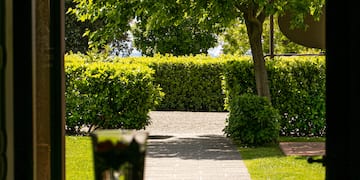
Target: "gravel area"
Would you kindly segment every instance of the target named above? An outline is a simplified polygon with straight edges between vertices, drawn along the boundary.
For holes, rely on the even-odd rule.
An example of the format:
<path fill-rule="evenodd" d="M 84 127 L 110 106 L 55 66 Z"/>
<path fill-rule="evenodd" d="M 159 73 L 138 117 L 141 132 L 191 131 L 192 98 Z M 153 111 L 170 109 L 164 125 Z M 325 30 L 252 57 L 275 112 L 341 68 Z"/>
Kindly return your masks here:
<path fill-rule="evenodd" d="M 168 111 L 151 111 L 150 114 L 152 124 L 145 129 L 151 134 L 149 135 L 162 135 L 167 134 L 165 135 L 188 134 L 202 134 L 222 135 L 224 134 L 222 130 L 225 126 L 225 122 L 228 115 L 228 112 L 190 112 Z"/>

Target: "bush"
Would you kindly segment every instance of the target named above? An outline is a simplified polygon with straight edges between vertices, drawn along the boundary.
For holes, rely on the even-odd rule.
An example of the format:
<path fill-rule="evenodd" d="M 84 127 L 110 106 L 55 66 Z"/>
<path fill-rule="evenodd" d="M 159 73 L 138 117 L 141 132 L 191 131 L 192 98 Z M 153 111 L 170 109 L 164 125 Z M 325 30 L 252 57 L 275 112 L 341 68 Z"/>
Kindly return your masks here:
<path fill-rule="evenodd" d="M 233 97 L 230 102 L 230 112 L 229 116 L 226 121 L 228 123 L 224 129 L 225 134 L 232 139 L 237 140 L 243 145 L 254 145 L 254 146 L 267 144 L 270 143 L 276 143 L 279 136 L 280 124 L 279 122 L 280 118 L 279 112 L 271 106 L 270 102 L 265 98 L 250 94 L 244 94 L 244 95 Z"/>
<path fill-rule="evenodd" d="M 224 111 L 224 100 L 225 96 L 222 90 L 222 79 L 221 79 L 224 63 L 227 58 L 213 58 L 205 55 L 187 56 L 182 56 L 176 57 L 168 55 L 166 56 L 144 57 L 138 58 L 119 58 L 114 61 L 121 63 L 143 63 L 155 70 L 154 76 L 156 84 L 160 85 L 165 95 L 161 103 L 157 108 L 157 110 L 184 111 L 204 111 L 208 112 L 219 111 Z"/>
<path fill-rule="evenodd" d="M 272 60 L 267 62 L 268 77 L 270 86 L 272 106 L 279 110 L 282 117 L 280 121 L 281 125 L 281 135 L 286 136 L 324 136 L 326 127 L 325 114 L 325 59 L 322 57 L 277 57 Z M 235 60 L 226 62 L 223 75 L 224 77 L 223 88 L 226 95 L 225 104 L 225 108 L 229 110 L 228 106 L 232 98 L 241 94 L 247 93 L 256 94 L 256 87 L 254 79 L 254 73 L 253 62 L 250 60 Z"/>
<path fill-rule="evenodd" d="M 165 94 L 164 100 L 157 109 L 162 110 L 192 111 L 225 111 L 223 106 L 225 97 L 222 92 L 221 85 L 221 80 L 220 76 L 222 71 L 222 64 L 218 62 L 197 62 L 188 58 L 188 62 L 168 62 L 153 64 L 152 66 L 155 70 L 155 79 L 156 83 L 160 84 Z"/>
<path fill-rule="evenodd" d="M 224 104 L 224 108 L 229 111 L 229 103 L 231 100 L 233 96 L 238 96 L 241 94 L 248 93 L 252 94 L 256 93 L 256 86 L 254 78 L 255 78 L 254 67 L 252 60 L 249 58 L 250 59 L 237 60 L 233 60 L 226 63 L 224 67 L 223 78 L 223 84 L 222 88 L 226 95 L 225 97 Z"/>
<path fill-rule="evenodd" d="M 161 86 L 162 90 L 165 94 L 160 104 L 156 106 L 156 110 L 189 111 L 229 111 L 230 102 L 232 98 L 246 93 L 256 94 L 256 87 L 254 79 L 254 71 L 252 59 L 248 56 L 238 57 L 225 55 L 217 58 L 202 55 L 190 56 L 182 56 L 176 57 L 168 55 L 164 56 L 116 58 L 110 56 L 98 55 L 92 53 L 87 55 L 73 54 L 67 55 L 65 59 L 67 63 L 78 62 L 85 64 L 102 61 L 112 62 L 113 65 L 126 67 L 132 65 L 142 67 L 139 69 L 150 69 L 151 73 L 152 85 L 157 84 Z M 272 60 L 266 62 L 269 78 L 272 106 L 280 112 L 281 117 L 280 124 L 281 124 L 280 135 L 285 136 L 324 136 L 326 128 L 325 113 L 325 58 L 321 57 L 277 57 Z M 79 67 L 75 72 L 68 69 L 67 76 L 75 79 L 84 73 L 87 67 Z M 91 103 L 83 100 L 84 106 L 77 100 L 79 106 L 71 107 L 74 109 L 79 109 Z M 79 88 L 81 84 L 77 85 L 74 81 L 76 87 L 73 88 Z M 78 94 L 72 94 L 77 98 Z M 88 107 L 80 111 L 86 111 Z M 79 119 L 80 123 L 85 120 Z M 66 100 L 70 102 L 75 99 Z"/>
<path fill-rule="evenodd" d="M 153 70 L 146 66 L 139 64 L 127 64 L 129 65 L 100 62 L 98 63 L 69 63 L 65 66 L 66 78 L 66 124 L 68 133 L 77 133 L 80 127 L 84 125 L 88 126 L 93 125 L 103 128 L 110 129 L 116 128 L 133 129 L 141 129 L 150 123 L 148 112 L 158 104 L 163 95 L 159 86 L 153 83 Z"/>
<path fill-rule="evenodd" d="M 276 59 L 270 63 L 268 63 L 269 74 L 269 78 L 271 85 L 272 105 L 281 112 L 282 117 L 281 124 L 281 135 L 288 136 L 324 136 L 326 127 L 325 112 L 326 111 L 325 104 L 325 96 L 326 70 L 324 58 L 318 57 L 309 58 L 309 57 L 291 57 L 287 58 Z"/>

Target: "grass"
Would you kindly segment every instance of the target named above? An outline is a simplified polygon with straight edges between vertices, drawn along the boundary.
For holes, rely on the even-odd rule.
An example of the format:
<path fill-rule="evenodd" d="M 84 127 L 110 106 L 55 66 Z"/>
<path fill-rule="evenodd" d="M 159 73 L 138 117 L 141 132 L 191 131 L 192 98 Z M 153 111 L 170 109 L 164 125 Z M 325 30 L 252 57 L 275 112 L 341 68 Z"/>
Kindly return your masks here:
<path fill-rule="evenodd" d="M 278 146 L 274 145 L 272 146 L 268 146 L 253 148 L 238 148 L 251 176 L 252 180 L 321 180 L 325 179 L 325 167 L 318 163 L 311 164 L 307 163 L 306 157 L 296 156 L 284 156 L 282 152 Z M 66 180 L 85 180 L 94 179 L 92 150 L 90 137 L 76 136 L 66 136 Z M 325 138 L 281 138 L 280 141 L 318 141 L 323 142 Z"/>
<path fill-rule="evenodd" d="M 90 180 L 94 179 L 94 175 L 93 168 L 94 170 L 93 161 L 93 157 L 90 137 L 76 136 L 66 136 L 65 157 L 66 155 L 65 164 L 66 180 Z"/>
<path fill-rule="evenodd" d="M 325 167 L 322 166 L 322 164 L 318 163 L 309 164 L 307 161 L 307 157 L 299 156 L 285 156 L 277 145 L 271 145 L 273 146 L 268 146 L 253 148 L 239 148 L 239 151 L 249 172 L 251 176 L 252 180 L 325 180 Z M 323 142 L 326 140 L 323 138 L 296 138 L 282 137 L 280 141 L 285 141 L 298 142 L 302 141 L 309 142 Z M 321 158 L 320 156 L 313 158 Z"/>
<path fill-rule="evenodd" d="M 325 142 L 325 137 L 280 137 L 279 140 L 281 142 Z"/>

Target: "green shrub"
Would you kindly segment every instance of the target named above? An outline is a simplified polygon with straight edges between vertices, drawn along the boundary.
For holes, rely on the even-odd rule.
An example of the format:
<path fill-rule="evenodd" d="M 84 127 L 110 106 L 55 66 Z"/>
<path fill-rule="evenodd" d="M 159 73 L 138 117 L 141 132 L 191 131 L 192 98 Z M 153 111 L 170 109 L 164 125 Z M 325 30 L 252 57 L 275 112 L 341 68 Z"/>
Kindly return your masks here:
<path fill-rule="evenodd" d="M 87 55 L 72 54 L 66 56 L 66 62 L 81 62 L 85 64 L 93 62 L 106 61 L 123 66 L 138 65 L 151 68 L 152 84 L 159 84 L 165 94 L 160 104 L 153 107 L 157 110 L 192 111 L 229 111 L 230 102 L 232 98 L 245 93 L 256 94 L 256 90 L 254 70 L 251 57 L 245 56 L 241 57 L 229 56 L 223 56 L 216 58 L 202 55 L 192 56 L 184 56 L 176 57 L 168 55 L 164 56 L 116 58 L 106 56 L 89 54 Z M 325 59 L 321 57 L 277 57 L 272 60 L 266 62 L 269 77 L 270 89 L 272 97 L 271 101 L 273 107 L 279 110 L 281 117 L 281 135 L 286 136 L 324 136 L 326 127 L 325 120 Z M 87 70 L 85 66 L 74 71 L 67 69 L 69 78 L 77 78 Z M 92 104 L 86 100 L 76 100 L 78 104 L 71 109 L 79 109 L 87 107 L 79 111 L 87 111 L 88 107 L 83 105 Z M 72 82 L 75 89 L 73 96 L 78 97 L 76 88 L 84 86 L 78 82 Z M 85 121 L 81 115 L 77 121 L 81 124 Z M 70 102 L 75 99 L 66 100 Z"/>
<path fill-rule="evenodd" d="M 238 60 L 232 60 L 227 62 L 224 67 L 223 78 L 223 84 L 222 88 L 226 95 L 224 103 L 225 110 L 229 110 L 229 103 L 231 100 L 233 96 L 238 96 L 238 95 L 246 93 L 255 94 L 256 92 L 255 76 L 254 72 L 253 63 L 252 61 L 249 57 L 248 59 Z"/>
<path fill-rule="evenodd" d="M 266 98 L 255 95 L 248 94 L 244 94 L 244 95 L 233 97 L 230 102 L 230 112 L 229 116 L 226 121 L 228 123 L 224 129 L 225 134 L 233 139 L 237 140 L 243 145 L 261 145 L 278 142 L 277 141 L 279 135 L 280 125 L 279 121 L 280 117 L 279 112 L 274 108 L 272 107 L 270 103 Z"/>
<path fill-rule="evenodd" d="M 157 110 L 195 111 L 224 111 L 224 101 L 225 95 L 222 90 L 222 76 L 224 64 L 229 58 L 213 58 L 205 55 L 187 56 L 182 56 L 176 57 L 167 55 L 169 56 L 156 56 L 151 58 L 147 57 L 133 58 L 118 58 L 115 62 L 128 63 L 143 63 L 155 70 L 154 76 L 155 82 L 161 86 L 165 95 L 162 102 L 157 108 Z"/>
<path fill-rule="evenodd" d="M 150 123 L 148 112 L 158 104 L 163 95 L 159 86 L 154 83 L 153 75 L 154 71 L 148 67 L 140 64 L 117 64 L 101 62 L 95 63 L 85 63 L 67 63 L 65 67 L 66 77 L 66 124 L 68 132 L 78 132 L 80 127 L 84 125 L 88 126 L 93 125 L 103 128 L 110 129 L 114 128 L 137 129 L 141 129 Z"/>
<path fill-rule="evenodd" d="M 324 136 L 325 134 L 326 123 L 325 116 L 325 82 L 326 78 L 325 71 L 325 59 L 322 57 L 293 57 L 291 58 L 278 58 L 268 64 L 269 77 L 271 84 L 272 103 L 274 107 L 280 111 L 282 116 L 281 123 L 281 135 L 290 136 Z"/>
<path fill-rule="evenodd" d="M 224 111 L 223 105 L 224 103 L 224 95 L 221 89 L 221 81 L 220 77 L 222 70 L 222 64 L 212 62 L 202 63 L 191 61 L 186 63 L 176 63 L 170 62 L 154 64 L 150 66 L 155 69 L 155 79 L 156 83 L 160 84 L 165 94 L 164 100 L 157 109 L 161 110 L 196 111 Z"/>
<path fill-rule="evenodd" d="M 282 117 L 280 121 L 281 125 L 281 135 L 286 136 L 324 136 L 326 127 L 325 114 L 325 59 L 322 57 L 281 57 L 267 62 L 268 77 L 270 86 L 272 106 L 279 110 Z M 254 76 L 253 64 L 251 60 L 243 61 L 235 60 L 233 61 L 227 61 L 224 69 L 223 88 L 226 95 L 225 103 L 225 107 L 228 111 L 229 103 L 233 97 L 246 93 L 256 94 L 256 88 Z"/>

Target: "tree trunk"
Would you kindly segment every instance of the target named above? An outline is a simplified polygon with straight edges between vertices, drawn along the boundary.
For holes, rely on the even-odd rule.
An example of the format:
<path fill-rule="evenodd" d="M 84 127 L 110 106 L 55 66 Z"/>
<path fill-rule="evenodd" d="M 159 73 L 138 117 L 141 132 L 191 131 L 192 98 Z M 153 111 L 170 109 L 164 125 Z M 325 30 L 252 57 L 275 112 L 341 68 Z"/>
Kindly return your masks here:
<path fill-rule="evenodd" d="M 247 32 L 250 44 L 254 65 L 255 75 L 257 94 L 260 96 L 266 97 L 271 101 L 270 89 L 269 87 L 267 71 L 265 64 L 265 60 L 263 52 L 262 43 L 262 38 L 263 24 L 265 17 L 253 17 L 252 18 L 251 13 L 246 14 L 246 12 L 244 15 L 245 19 L 245 23 L 247 28 Z"/>

